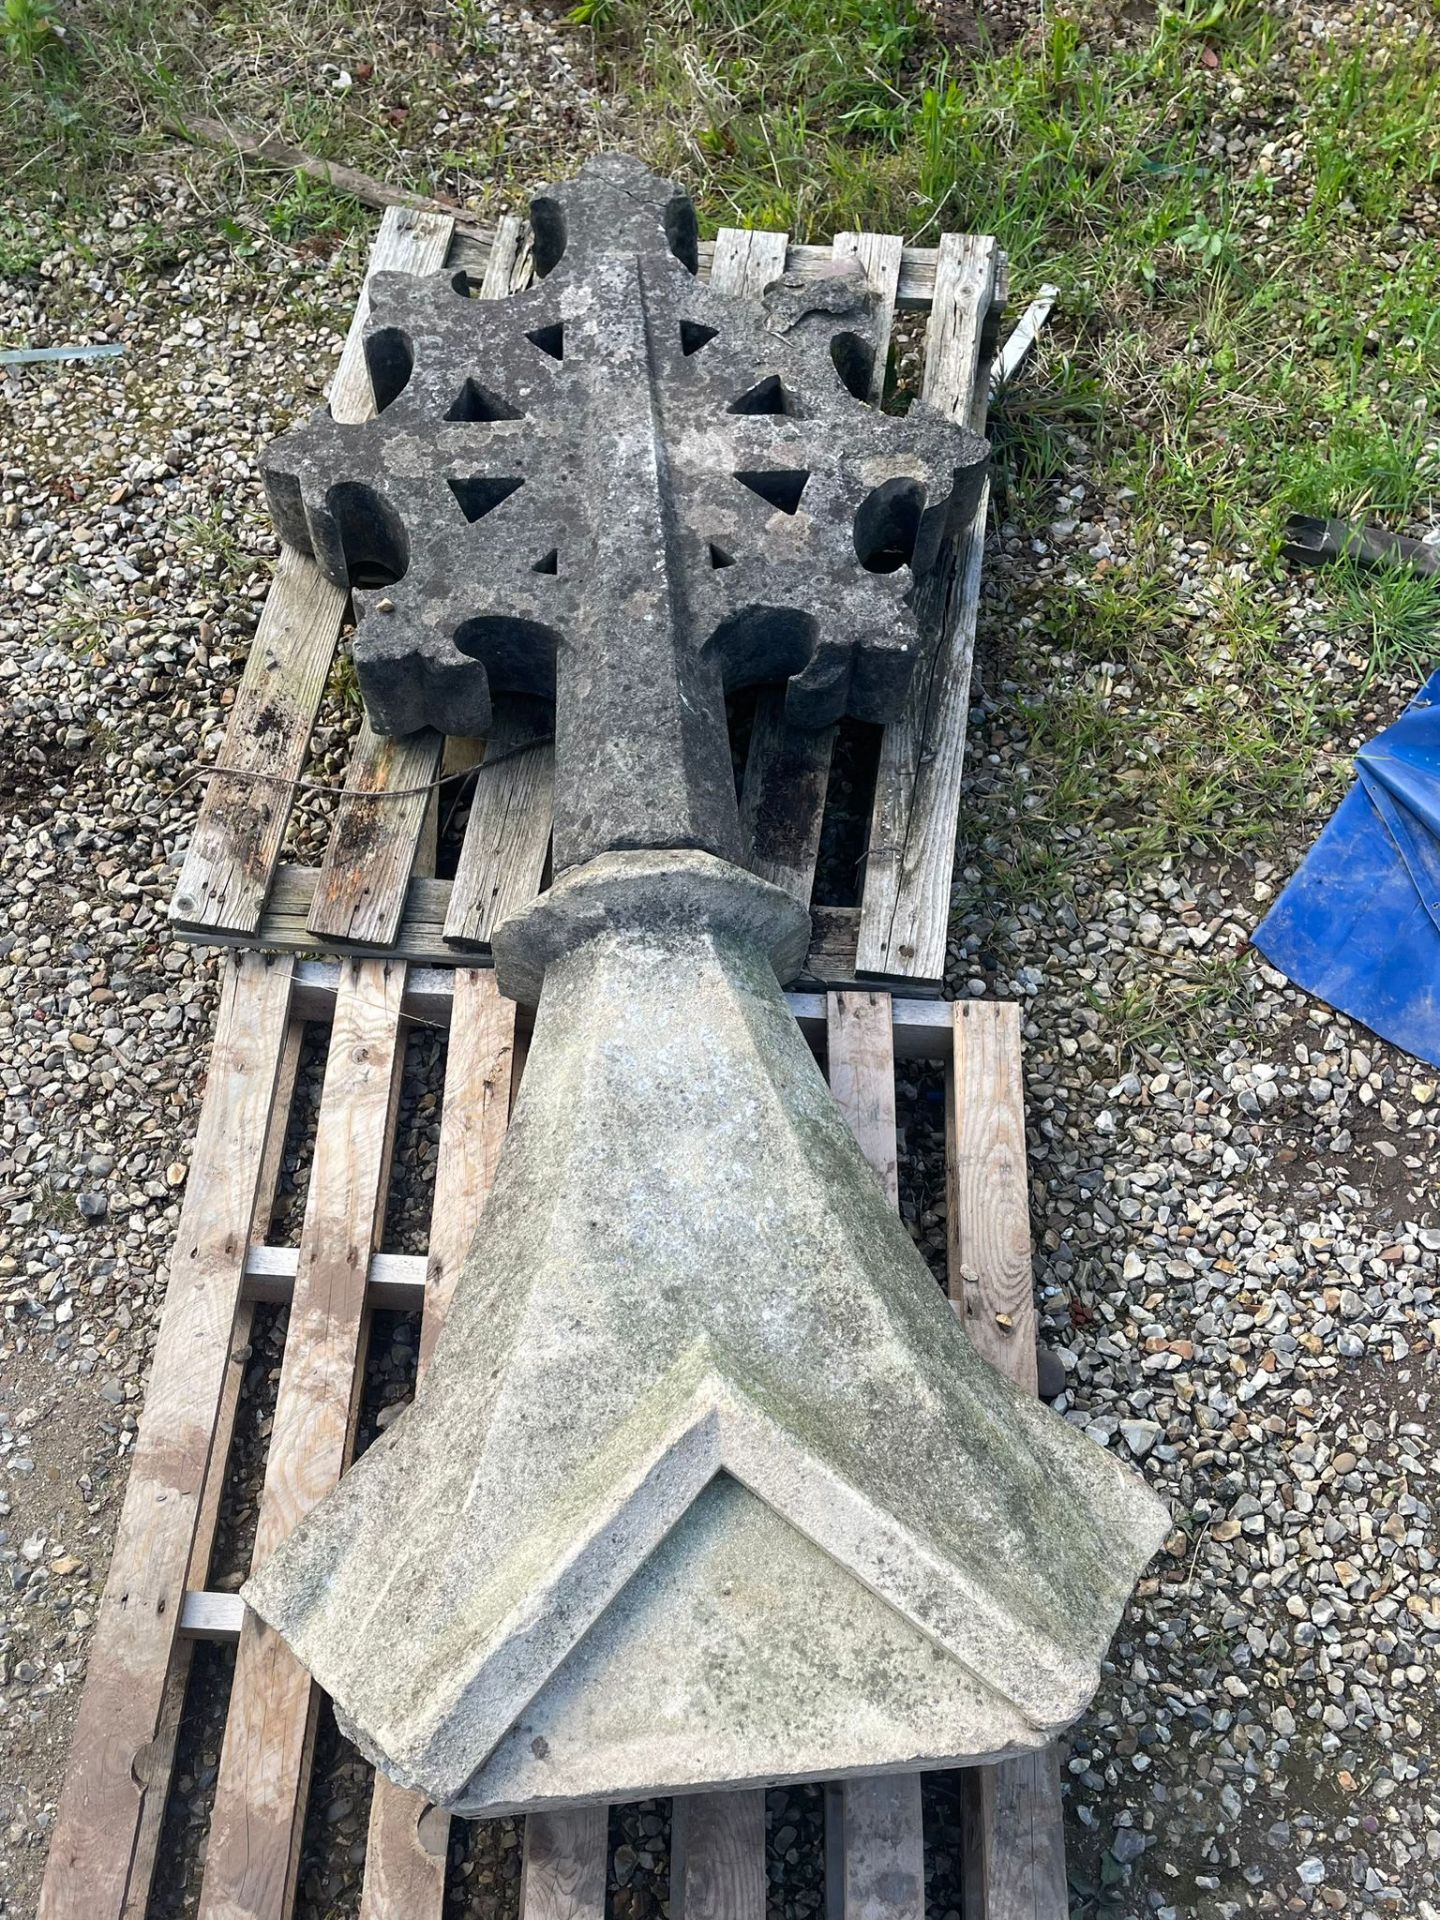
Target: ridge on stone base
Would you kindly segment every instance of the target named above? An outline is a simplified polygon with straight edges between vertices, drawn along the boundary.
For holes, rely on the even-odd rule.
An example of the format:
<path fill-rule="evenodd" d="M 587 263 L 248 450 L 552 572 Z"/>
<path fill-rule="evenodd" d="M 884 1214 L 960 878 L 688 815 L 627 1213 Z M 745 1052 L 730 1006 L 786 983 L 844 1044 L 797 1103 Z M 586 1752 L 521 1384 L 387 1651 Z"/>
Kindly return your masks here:
<path fill-rule="evenodd" d="M 729 1475 L 717 1475 L 641 1570 L 541 1690 L 469 1783 L 452 1810 L 466 1818 L 597 1801 L 629 1800 L 714 1786 L 735 1787 L 997 1759 L 1044 1743 L 1034 1726 Z"/>

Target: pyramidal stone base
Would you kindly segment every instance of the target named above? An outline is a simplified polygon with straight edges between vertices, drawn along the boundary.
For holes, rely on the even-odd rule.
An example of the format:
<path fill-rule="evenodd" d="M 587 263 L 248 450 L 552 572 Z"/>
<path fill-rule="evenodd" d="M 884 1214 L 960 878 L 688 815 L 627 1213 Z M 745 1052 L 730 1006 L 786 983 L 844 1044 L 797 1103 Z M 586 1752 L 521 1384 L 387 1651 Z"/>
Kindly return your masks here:
<path fill-rule="evenodd" d="M 344 1727 L 390 1776 L 461 1812 L 480 1812 L 987 1759 L 1041 1745 L 1085 1708 L 1131 1585 L 1165 1533 L 1166 1511 L 1138 1477 L 996 1373 L 977 1355 L 858 1149 L 779 991 L 804 952 L 805 915 L 779 891 L 704 853 L 615 853 L 571 873 L 496 939 L 501 987 L 540 1000 L 534 1039 L 492 1197 L 418 1398 L 246 1587 L 245 1597 L 331 1693 Z"/>

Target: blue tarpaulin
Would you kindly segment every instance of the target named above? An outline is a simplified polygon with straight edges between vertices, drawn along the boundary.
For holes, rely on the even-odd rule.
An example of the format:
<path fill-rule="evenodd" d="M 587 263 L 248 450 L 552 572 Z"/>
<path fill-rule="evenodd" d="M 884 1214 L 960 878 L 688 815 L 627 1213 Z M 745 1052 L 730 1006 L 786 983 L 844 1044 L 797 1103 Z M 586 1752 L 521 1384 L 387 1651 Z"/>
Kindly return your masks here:
<path fill-rule="evenodd" d="M 1440 1067 L 1440 675 L 1436 671 L 1398 721 L 1367 744 L 1356 757 L 1357 781 L 1256 933 L 1253 941 L 1271 963 L 1296 983 L 1404 1050 Z"/>

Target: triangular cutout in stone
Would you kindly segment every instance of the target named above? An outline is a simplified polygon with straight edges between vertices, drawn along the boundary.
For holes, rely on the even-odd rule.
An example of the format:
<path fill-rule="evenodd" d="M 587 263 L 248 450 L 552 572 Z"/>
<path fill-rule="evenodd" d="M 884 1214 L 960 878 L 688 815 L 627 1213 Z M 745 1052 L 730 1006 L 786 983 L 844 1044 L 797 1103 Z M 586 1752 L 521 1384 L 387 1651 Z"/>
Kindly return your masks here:
<path fill-rule="evenodd" d="M 683 354 L 688 357 L 700 350 L 718 336 L 718 328 L 683 318 L 680 322 L 680 335 Z"/>
<path fill-rule="evenodd" d="M 473 523 L 491 513 L 524 484 L 521 477 L 474 476 L 470 477 L 447 477 L 447 483 L 467 522 Z"/>
<path fill-rule="evenodd" d="M 797 513 L 810 473 L 804 470 L 761 470 L 735 473 L 734 478 L 769 504 L 790 515 Z"/>
<path fill-rule="evenodd" d="M 526 338 L 548 356 L 558 361 L 564 359 L 564 324 L 562 320 L 527 331 Z"/>
<path fill-rule="evenodd" d="M 523 418 L 522 411 L 471 377 L 467 377 L 443 419 L 448 422 L 491 422 Z"/>
<path fill-rule="evenodd" d="M 752 416 L 794 416 L 798 411 L 794 396 L 777 375 L 771 374 L 759 381 L 731 401 L 727 409 L 730 414 Z"/>

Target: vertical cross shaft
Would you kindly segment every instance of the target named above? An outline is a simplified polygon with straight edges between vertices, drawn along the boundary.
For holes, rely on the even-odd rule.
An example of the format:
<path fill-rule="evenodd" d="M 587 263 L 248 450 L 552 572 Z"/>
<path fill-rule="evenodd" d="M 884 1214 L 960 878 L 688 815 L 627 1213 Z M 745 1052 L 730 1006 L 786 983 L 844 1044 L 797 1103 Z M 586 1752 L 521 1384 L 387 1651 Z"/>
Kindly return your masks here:
<path fill-rule="evenodd" d="M 576 563 L 584 571 L 580 620 L 562 642 L 557 662 L 555 867 L 558 872 L 604 851 L 687 846 L 738 859 L 738 823 L 722 682 L 716 659 L 694 639 L 668 453 L 667 388 L 660 376 L 667 343 L 657 335 L 666 318 L 651 257 L 611 252 L 590 259 L 590 282 L 599 297 L 566 330 L 566 357 L 590 366 L 591 429 L 584 448 L 584 481 L 593 545 Z"/>

